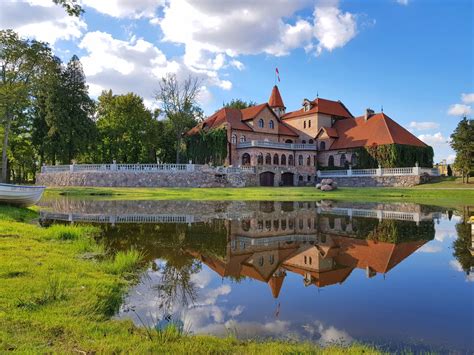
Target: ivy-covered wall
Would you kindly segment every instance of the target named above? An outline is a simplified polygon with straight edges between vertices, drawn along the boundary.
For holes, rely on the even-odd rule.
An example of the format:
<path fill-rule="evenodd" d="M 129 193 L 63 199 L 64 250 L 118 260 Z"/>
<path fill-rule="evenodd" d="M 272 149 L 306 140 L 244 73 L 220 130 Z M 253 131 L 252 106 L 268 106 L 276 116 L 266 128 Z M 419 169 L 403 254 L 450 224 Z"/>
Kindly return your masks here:
<path fill-rule="evenodd" d="M 186 154 L 187 160 L 192 160 L 193 163 L 197 164 L 201 164 L 224 165 L 227 154 L 227 146 L 228 142 L 227 137 L 227 131 L 224 129 L 213 129 L 215 130 L 204 131 L 192 136 L 186 137 Z"/>
<path fill-rule="evenodd" d="M 389 145 L 382 145 L 358 148 L 355 151 L 357 155 L 357 164 L 354 168 L 377 168 L 380 164 L 383 168 L 404 167 L 413 167 L 417 161 L 420 167 L 433 167 L 433 158 L 434 152 L 431 146 L 423 147 L 395 144 L 391 144 Z"/>

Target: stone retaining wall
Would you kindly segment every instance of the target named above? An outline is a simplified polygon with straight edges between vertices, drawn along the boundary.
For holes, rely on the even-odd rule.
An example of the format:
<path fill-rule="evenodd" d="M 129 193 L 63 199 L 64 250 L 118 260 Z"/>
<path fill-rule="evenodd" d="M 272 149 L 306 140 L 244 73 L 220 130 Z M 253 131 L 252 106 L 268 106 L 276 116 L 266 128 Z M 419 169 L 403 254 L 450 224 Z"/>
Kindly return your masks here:
<path fill-rule="evenodd" d="M 423 175 L 419 176 L 413 175 L 407 176 L 374 176 L 352 177 L 331 177 L 330 179 L 337 182 L 338 186 L 345 187 L 410 187 L 429 182 L 434 180 L 439 179 L 439 177 L 427 176 Z M 319 181 L 320 181 L 324 178 L 320 178 Z"/>
<path fill-rule="evenodd" d="M 37 175 L 36 184 L 46 186 L 55 186 L 62 187 L 67 186 L 102 187 L 235 187 L 258 186 L 258 182 L 257 175 L 253 173 L 222 173 L 210 168 L 206 169 L 205 168 L 190 172 L 178 171 L 156 172 L 71 172 L 41 173 Z"/>

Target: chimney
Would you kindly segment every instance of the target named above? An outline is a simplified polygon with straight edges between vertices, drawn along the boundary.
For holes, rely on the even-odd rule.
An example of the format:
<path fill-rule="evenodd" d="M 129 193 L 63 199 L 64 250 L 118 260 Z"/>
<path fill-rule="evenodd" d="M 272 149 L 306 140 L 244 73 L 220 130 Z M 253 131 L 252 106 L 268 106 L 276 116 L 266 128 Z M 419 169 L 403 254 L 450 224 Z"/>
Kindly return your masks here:
<path fill-rule="evenodd" d="M 365 112 L 365 121 L 366 121 L 375 113 L 374 110 L 373 110 L 369 108 L 367 108 Z"/>

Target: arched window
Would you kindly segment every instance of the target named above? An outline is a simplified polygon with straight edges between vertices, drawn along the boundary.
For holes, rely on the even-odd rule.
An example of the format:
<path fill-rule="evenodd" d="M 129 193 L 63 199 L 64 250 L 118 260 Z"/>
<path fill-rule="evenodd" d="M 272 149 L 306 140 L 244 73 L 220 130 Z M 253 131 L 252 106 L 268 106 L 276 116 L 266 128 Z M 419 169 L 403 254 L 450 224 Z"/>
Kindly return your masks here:
<path fill-rule="evenodd" d="M 271 165 L 272 157 L 271 159 L 271 154 L 269 153 L 267 153 L 265 157 L 265 164 L 267 165 Z"/>
<path fill-rule="evenodd" d="M 302 140 L 302 144 L 306 144 L 306 140 Z"/>
<path fill-rule="evenodd" d="M 282 219 L 281 222 L 281 228 L 282 230 L 286 230 L 287 224 L 286 220 Z"/>
<path fill-rule="evenodd" d="M 294 159 L 293 155 L 289 155 L 288 160 L 288 164 L 289 166 L 293 166 L 294 164 Z"/>
<path fill-rule="evenodd" d="M 278 154 L 274 154 L 273 159 L 273 164 L 275 165 L 279 165 L 279 158 Z"/>
<path fill-rule="evenodd" d="M 232 144 L 236 144 L 237 142 L 237 136 L 236 134 L 232 134 L 231 138 L 231 142 Z"/>
<path fill-rule="evenodd" d="M 288 140 L 285 140 L 285 144 L 286 143 L 290 144 L 294 142 L 290 139 L 286 139 Z"/>
<path fill-rule="evenodd" d="M 314 144 L 314 140 L 312 139 L 311 139 L 307 142 L 310 144 Z"/>
<path fill-rule="evenodd" d="M 307 264 L 307 256 L 304 256 L 304 264 Z"/>
<path fill-rule="evenodd" d="M 257 164 L 259 165 L 263 165 L 264 160 L 263 158 L 263 154 L 261 153 L 259 153 L 257 157 Z"/>
<path fill-rule="evenodd" d="M 311 158 L 308 154 L 306 161 L 306 165 L 309 166 L 311 165 Z"/>
<path fill-rule="evenodd" d="M 344 154 L 342 154 L 340 158 L 340 166 L 343 167 L 346 165 L 346 155 Z"/>
<path fill-rule="evenodd" d="M 244 153 L 242 156 L 242 164 L 243 166 L 247 166 L 250 165 L 250 155 L 248 153 Z"/>
<path fill-rule="evenodd" d="M 301 155 L 299 155 L 298 159 L 298 163 L 299 165 L 303 165 L 303 156 Z"/>
<path fill-rule="evenodd" d="M 265 223 L 265 228 L 267 231 L 271 231 L 272 221 L 270 220 L 266 220 Z"/>
<path fill-rule="evenodd" d="M 275 219 L 273 222 L 273 229 L 277 231 L 279 230 L 279 219 Z"/>
<path fill-rule="evenodd" d="M 284 154 L 282 154 L 280 163 L 282 164 L 280 165 L 286 165 L 286 155 Z"/>
<path fill-rule="evenodd" d="M 351 164 L 352 166 L 356 166 L 357 164 L 357 156 L 354 152 L 351 157 Z"/>
<path fill-rule="evenodd" d="M 317 164 L 317 157 L 315 154 L 313 157 L 313 164 L 316 168 Z"/>
<path fill-rule="evenodd" d="M 275 121 L 271 120 L 269 122 L 269 127 L 270 129 L 274 129 L 274 122 Z"/>
<path fill-rule="evenodd" d="M 264 128 L 264 120 L 263 119 L 259 119 L 258 123 L 258 127 L 260 128 Z"/>
<path fill-rule="evenodd" d="M 334 157 L 331 155 L 330 154 L 328 161 L 328 167 L 334 167 Z"/>
<path fill-rule="evenodd" d="M 320 143 L 320 150 L 325 150 L 326 148 L 325 142 L 323 141 L 321 142 Z"/>
<path fill-rule="evenodd" d="M 243 134 L 240 138 L 240 143 L 242 143 L 246 141 L 246 138 Z"/>

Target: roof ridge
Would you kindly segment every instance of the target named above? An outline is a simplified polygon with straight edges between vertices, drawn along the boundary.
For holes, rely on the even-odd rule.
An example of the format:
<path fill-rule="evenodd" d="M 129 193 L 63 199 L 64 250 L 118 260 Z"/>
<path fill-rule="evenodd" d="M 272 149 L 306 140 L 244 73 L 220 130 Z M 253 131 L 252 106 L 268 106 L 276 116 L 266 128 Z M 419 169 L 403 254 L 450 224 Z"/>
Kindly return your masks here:
<path fill-rule="evenodd" d="M 389 117 L 382 112 L 375 115 L 381 115 L 382 119 L 387 130 L 389 135 L 393 145 L 394 143 L 395 145 L 395 140 L 392 134 L 392 132 L 388 124 L 386 118 L 389 118 L 391 120 Z"/>

